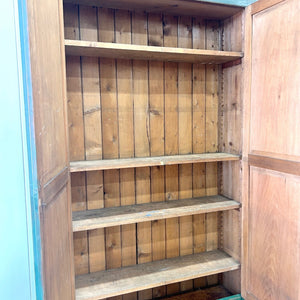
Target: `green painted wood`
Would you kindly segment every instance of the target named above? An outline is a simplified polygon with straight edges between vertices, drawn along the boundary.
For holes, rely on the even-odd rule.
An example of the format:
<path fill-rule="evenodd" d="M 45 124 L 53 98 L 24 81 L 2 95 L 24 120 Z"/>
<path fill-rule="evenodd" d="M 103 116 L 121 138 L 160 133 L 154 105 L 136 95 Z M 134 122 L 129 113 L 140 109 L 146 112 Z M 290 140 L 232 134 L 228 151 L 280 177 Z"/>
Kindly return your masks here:
<path fill-rule="evenodd" d="M 240 296 L 242 295 L 239 294 L 235 295 L 224 298 L 218 299 L 221 300 L 245 300 Z"/>

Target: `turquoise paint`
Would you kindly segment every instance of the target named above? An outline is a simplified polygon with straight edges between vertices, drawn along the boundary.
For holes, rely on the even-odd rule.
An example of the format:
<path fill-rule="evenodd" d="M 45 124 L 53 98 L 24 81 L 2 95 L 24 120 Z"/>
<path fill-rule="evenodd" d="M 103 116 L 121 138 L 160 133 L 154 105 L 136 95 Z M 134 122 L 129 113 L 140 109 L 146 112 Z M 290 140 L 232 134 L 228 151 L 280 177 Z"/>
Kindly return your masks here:
<path fill-rule="evenodd" d="M 0 30 L 2 45 L 6 46 L 0 48 L 1 65 L 0 74 L 0 97 L 2 109 L 0 119 L 0 141 L 1 147 L 0 164 L 1 168 L 0 177 L 1 192 L 0 229 L 1 244 L 0 251 L 0 281 L 1 299 L 28 300 L 43 299 L 41 280 L 40 246 L 39 229 L 37 207 L 38 203 L 35 158 L 33 132 L 33 121 L 28 42 L 26 6 L 26 0 L 3 0 L 0 13 Z"/>
<path fill-rule="evenodd" d="M 21 115 L 23 101 L 21 92 L 22 90 L 20 79 L 20 54 L 18 30 L 18 20 L 16 17 L 16 12 L 17 6 L 15 1 L 9 0 L 1 1 L 0 20 L 0 31 L 2 47 L 0 49 L 1 64 L 0 75 L 0 97 L 1 101 L 0 126 L 0 141 L 1 147 L 0 164 L 1 168 L 0 177 L 1 190 L 0 231 L 1 242 L 0 253 L 0 281 L 1 299 L 12 299 L 21 300 L 34 299 L 35 295 L 32 283 L 32 260 L 33 255 L 30 251 L 29 247 L 32 242 L 31 225 L 30 215 L 28 215 L 28 192 L 29 181 L 26 175 L 26 157 L 24 157 L 24 133 L 23 129 L 24 121 Z"/>
<path fill-rule="evenodd" d="M 233 5 L 238 6 L 245 7 L 259 0 L 203 0 L 203 1 L 207 2 L 223 4 L 229 5 Z"/>
<path fill-rule="evenodd" d="M 243 300 L 243 299 L 239 293 L 238 295 L 234 295 L 229 297 L 218 299 L 221 300 Z"/>
<path fill-rule="evenodd" d="M 30 63 L 29 40 L 28 28 L 27 5 L 26 0 L 18 0 L 20 33 L 22 68 L 24 104 L 24 108 L 23 112 L 26 124 L 25 131 L 26 129 L 27 144 L 26 146 L 28 162 L 28 173 L 30 184 L 30 199 L 31 209 L 32 227 L 33 237 L 32 246 L 34 257 L 34 274 L 36 299 L 43 299 L 42 269 L 41 254 L 42 253 L 41 246 L 40 223 L 39 219 L 38 194 L 38 181 L 37 177 L 36 154 L 35 139 L 33 102 L 32 91 L 32 85 Z"/>

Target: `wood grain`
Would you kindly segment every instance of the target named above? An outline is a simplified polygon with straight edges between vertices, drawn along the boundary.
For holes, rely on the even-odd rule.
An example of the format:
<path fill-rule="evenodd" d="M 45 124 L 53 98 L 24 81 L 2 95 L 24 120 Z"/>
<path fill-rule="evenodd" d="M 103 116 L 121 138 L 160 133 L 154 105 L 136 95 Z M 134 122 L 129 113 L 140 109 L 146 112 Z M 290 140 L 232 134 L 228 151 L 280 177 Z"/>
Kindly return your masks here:
<path fill-rule="evenodd" d="M 247 226 L 245 248 L 246 265 L 244 271 L 246 276 L 244 294 L 249 298 L 295 299 L 299 298 L 299 280 L 293 280 L 299 277 L 299 180 L 299 176 L 274 171 L 270 169 L 297 174 L 299 147 L 298 138 L 299 132 L 299 91 L 299 54 L 293 46 L 298 43 L 298 37 L 294 33 L 300 25 L 298 15 L 300 8 L 299 1 L 290 0 L 279 3 L 272 1 L 267 1 L 259 3 L 262 10 L 258 13 L 257 6 L 252 8 L 252 21 L 248 25 L 252 31 L 251 61 L 249 65 L 251 85 L 251 96 L 247 101 L 252 105 L 247 109 L 250 125 L 250 146 L 248 151 L 251 162 L 249 177 L 249 198 L 247 204 L 245 226 Z M 260 42 L 271 35 L 275 37 L 262 48 Z M 290 160 L 295 160 L 294 169 Z M 280 24 L 274 23 L 274 17 Z M 258 30 L 261 26 L 262 31 Z"/>
<path fill-rule="evenodd" d="M 244 65 L 234 65 L 224 69 L 224 65 L 222 65 L 222 74 L 223 78 L 222 93 L 220 99 L 219 124 L 219 150 L 238 154 L 242 154 L 242 142 L 243 138 L 242 125 L 243 120 L 242 115 L 244 105 L 242 93 L 244 87 L 243 80 L 243 71 Z M 230 254 L 237 259 L 241 259 L 241 219 L 242 215 L 240 211 L 236 210 L 229 212 L 223 212 L 220 221 L 221 226 L 220 239 L 220 247 L 226 252 Z M 220 193 L 241 202 L 242 181 L 244 177 L 241 176 L 241 162 L 226 162 L 222 164 L 219 176 Z M 233 50 L 238 51 L 243 49 L 244 23 L 244 15 L 242 12 L 224 21 L 224 29 L 223 44 L 224 50 Z M 241 275 L 240 270 L 223 274 L 223 284 L 228 290 L 234 294 L 240 293 L 241 289 Z"/>
<path fill-rule="evenodd" d="M 300 181 L 299 177 L 293 176 L 288 176 L 282 173 L 271 171 L 267 171 L 261 168 L 251 167 L 250 172 L 250 210 L 249 237 L 249 256 L 248 291 L 252 293 L 256 298 L 261 299 L 267 298 L 272 299 L 297 299 L 299 295 L 300 257 L 299 221 L 300 219 L 299 194 Z"/>
<path fill-rule="evenodd" d="M 209 3 L 194 1 L 170 0 L 154 0 L 146 2 L 142 2 L 138 0 L 131 0 L 127 1 L 123 0 L 111 0 L 108 2 L 104 0 L 89 0 L 88 2 L 85 0 L 64 0 L 65 3 L 81 4 L 86 5 L 96 6 L 103 7 L 108 7 L 120 9 L 127 9 L 136 10 L 142 12 L 146 11 L 147 12 L 158 13 L 163 12 L 165 13 L 179 15 L 177 14 L 188 15 L 197 15 L 208 18 L 224 19 L 237 13 L 243 9 L 236 6 L 232 6 Z"/>
<path fill-rule="evenodd" d="M 174 296 L 165 298 L 162 300 L 199 300 L 197 299 L 206 300 L 210 300 L 219 299 L 231 296 L 231 292 L 230 294 L 223 286 L 219 285 L 220 286 L 209 287 L 211 288 L 206 288 L 192 292 L 184 293 Z M 240 300 L 240 298 L 236 297 L 237 298 L 232 298 L 232 300 Z"/>
<path fill-rule="evenodd" d="M 218 134 L 219 132 L 218 127 L 219 89 L 219 70 L 217 66 L 211 65 L 206 65 L 206 84 L 205 88 L 206 92 L 206 104 L 205 127 L 205 135 L 206 133 L 205 146 L 206 152 L 214 152 L 218 147 Z M 212 213 L 206 215 L 206 250 L 209 251 L 218 248 L 218 213 Z M 221 49 L 220 36 L 220 29 L 218 21 L 206 21 L 206 49 Z M 218 194 L 218 167 L 217 163 L 206 163 L 206 195 L 214 195 Z M 207 279 L 208 285 L 218 284 L 218 276 L 213 276 Z"/>
<path fill-rule="evenodd" d="M 239 155 L 230 154 L 228 153 L 207 153 L 203 154 L 194 154 L 166 156 L 154 157 L 149 157 L 126 159 L 109 159 L 90 161 L 79 161 L 70 163 L 70 171 L 73 172 L 91 171 L 98 170 L 121 169 L 124 168 L 135 168 L 155 166 L 162 166 L 166 165 L 198 163 L 208 162 L 229 161 L 236 161 L 240 159 Z"/>
<path fill-rule="evenodd" d="M 69 160 L 68 131 L 65 58 L 63 43 L 64 34 L 63 23 L 63 12 L 62 1 L 48 1 L 40 2 L 32 0 L 26 2 L 25 7 L 27 14 L 26 20 L 29 37 L 28 44 L 30 56 L 26 63 L 31 76 L 26 89 L 33 93 L 30 96 L 34 106 L 30 108 L 30 118 L 34 118 L 34 126 L 31 133 L 35 144 L 36 157 L 33 161 L 36 166 L 35 174 L 39 187 L 38 193 L 39 203 L 34 203 L 34 207 L 38 207 L 38 211 L 35 217 L 41 236 L 37 243 L 40 247 L 37 261 L 40 266 L 39 285 L 42 289 L 43 296 L 48 299 L 74 299 L 74 269 L 72 248 L 73 247 L 70 218 L 71 214 L 71 201 L 70 178 L 69 174 L 64 172 Z M 63 186 L 55 181 L 60 174 L 66 174 Z M 14 249 L 16 262 L 18 265 L 19 257 L 18 249 Z"/>
<path fill-rule="evenodd" d="M 158 261 L 145 264 L 128 267 L 122 269 L 112 270 L 86 275 L 76 277 L 76 300 L 90 299 L 102 299 L 107 297 L 158 286 L 162 284 L 168 284 L 207 275 L 234 270 L 239 268 L 239 263 L 223 252 L 218 250 L 210 252 L 186 256 L 184 257 Z"/>
<path fill-rule="evenodd" d="M 196 62 L 206 64 L 220 64 L 240 59 L 244 55 L 240 52 L 219 51 L 207 50 L 185 49 L 180 48 L 162 47 L 157 45 L 153 46 L 133 45 L 97 42 L 87 41 L 67 40 L 65 41 L 66 55 L 99 57 L 112 58 L 146 60 L 170 61 L 177 62 L 190 62 L 188 63 Z"/>
<path fill-rule="evenodd" d="M 252 41 L 252 69 L 251 104 L 250 151 L 260 151 L 299 156 L 300 150 L 300 121 L 299 92 L 300 80 L 298 74 L 300 74 L 300 67 L 299 54 L 294 45 L 299 45 L 300 41 L 299 35 L 295 35 L 300 26 L 300 22 L 297 16 L 300 9 L 298 1 L 283 1 L 282 3 L 267 9 L 260 13 L 253 15 L 253 35 L 255 37 Z M 275 18 L 283 21 L 280 24 L 272 22 Z M 269 41 L 262 50 L 261 43 L 265 41 Z M 268 40 L 271 35 L 276 38 Z M 269 102 L 264 100 L 269 98 Z"/>
<path fill-rule="evenodd" d="M 76 212 L 73 213 L 73 230 L 74 232 L 114 226 L 163 219 L 172 218 L 187 215 L 192 215 L 218 211 L 236 209 L 241 206 L 238 202 L 219 196 L 208 196 L 210 197 L 205 197 L 193 199 L 171 200 L 164 202 L 156 202 L 134 205 L 128 205 L 120 207 L 116 207 L 103 209 L 95 209 L 86 211 Z"/>

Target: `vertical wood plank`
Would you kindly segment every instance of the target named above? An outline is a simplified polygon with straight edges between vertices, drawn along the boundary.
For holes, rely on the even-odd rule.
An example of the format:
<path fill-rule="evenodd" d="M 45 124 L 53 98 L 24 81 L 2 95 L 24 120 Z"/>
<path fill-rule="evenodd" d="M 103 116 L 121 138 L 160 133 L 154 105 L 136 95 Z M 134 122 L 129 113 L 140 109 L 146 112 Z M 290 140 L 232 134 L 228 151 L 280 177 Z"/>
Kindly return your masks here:
<path fill-rule="evenodd" d="M 206 77 L 205 70 L 205 65 L 197 64 L 193 64 L 193 153 L 205 153 L 205 81 Z M 194 253 L 204 252 L 206 249 L 206 226 L 205 222 L 206 218 L 205 214 L 193 215 L 193 239 Z M 206 180 L 205 176 L 206 170 L 206 164 L 193 164 L 193 197 L 201 197 L 206 195 Z M 200 18 L 193 18 L 193 49 L 205 49 L 206 36 L 205 31 L 205 21 Z M 194 288 L 198 288 L 205 287 L 207 282 L 205 277 L 194 280 Z"/>
<path fill-rule="evenodd" d="M 112 59 L 102 59 L 101 57 L 100 62 L 101 93 L 103 140 L 103 158 L 118 158 L 119 156 L 118 108 L 117 89 L 117 80 L 116 61 Z M 122 267 L 121 238 L 121 230 L 120 226 L 105 228 L 106 267 L 108 269 Z M 119 170 L 110 170 L 108 171 L 104 171 L 104 202 L 106 207 L 120 206 L 120 174 Z M 108 42 L 115 42 L 115 28 L 114 11 L 109 9 L 98 8 L 98 33 L 99 41 Z M 122 297 L 114 297 L 113 300 L 122 299 Z"/>
<path fill-rule="evenodd" d="M 242 125 L 242 112 L 245 108 L 242 97 L 242 88 L 243 72 L 247 73 L 244 66 L 238 65 L 230 68 L 223 69 L 222 78 L 223 82 L 221 106 L 219 106 L 222 110 L 219 114 L 222 118 L 219 126 L 221 133 L 219 136 L 219 150 L 232 153 L 242 153 L 242 131 L 247 131 Z M 222 213 L 222 244 L 218 247 L 222 247 L 226 252 L 231 254 L 240 261 L 241 249 L 241 225 L 240 227 L 241 212 L 237 211 L 228 211 Z M 235 200 L 240 201 L 242 177 L 241 176 L 241 166 L 239 162 L 233 163 L 227 162 L 222 164 L 222 173 L 220 177 L 222 183 L 220 193 Z M 243 36 L 245 36 L 243 25 L 245 21 L 243 11 L 224 21 L 223 30 L 223 46 L 224 50 L 236 50 L 243 49 Z M 238 271 L 225 273 L 222 279 L 224 287 L 234 293 L 241 291 L 241 270 L 236 270 Z"/>
<path fill-rule="evenodd" d="M 166 62 L 164 64 L 164 83 L 165 105 L 165 155 L 171 155 L 178 154 L 178 73 L 178 63 Z M 166 258 L 170 258 L 179 256 L 179 218 L 166 219 Z M 163 18 L 164 47 L 177 47 L 178 41 L 178 19 L 176 16 L 166 15 Z M 165 194 L 166 200 L 174 200 L 178 199 L 178 165 L 172 166 L 165 166 Z M 170 295 L 180 292 L 180 283 L 176 283 L 166 286 L 167 294 Z"/>
<path fill-rule="evenodd" d="M 117 84 L 118 106 L 119 145 L 119 154 L 120 158 L 130 157 L 134 157 L 134 144 L 133 111 L 132 84 L 132 61 L 128 60 L 117 60 Z M 136 228 L 135 224 L 121 226 L 122 252 L 122 266 L 132 265 L 136 264 Z M 130 205 L 135 204 L 135 176 L 134 169 L 122 169 L 120 172 L 120 187 L 121 205 Z M 131 13 L 123 10 L 116 10 L 115 15 L 115 38 L 117 43 L 130 44 L 131 42 Z M 122 296 L 123 300 L 130 300 L 137 299 L 137 293 L 132 293 Z"/>
<path fill-rule="evenodd" d="M 183 154 L 192 153 L 193 150 L 192 145 L 193 141 L 192 134 L 192 126 L 193 122 L 192 117 L 192 65 L 187 63 L 178 63 L 178 96 L 179 118 L 179 154 Z M 180 255 L 187 255 L 193 253 L 193 227 L 192 216 L 180 217 Z M 179 165 L 179 199 L 189 198 L 192 197 L 192 164 Z M 178 47 L 187 48 L 192 48 L 192 18 L 185 16 L 180 16 L 178 19 Z M 189 280 L 181 283 L 181 291 L 191 290 L 193 287 L 193 281 Z"/>
<path fill-rule="evenodd" d="M 82 79 L 83 110 L 84 122 L 85 160 L 102 159 L 102 141 L 101 118 L 99 75 L 99 58 L 81 57 Z M 89 272 L 99 271 L 105 269 L 104 229 L 99 229 L 88 232 L 89 266 Z M 87 209 L 93 209 L 104 207 L 103 198 L 103 172 L 99 171 L 97 172 L 86 172 Z M 97 15 L 97 8 L 79 6 L 80 38 L 84 40 L 98 41 Z"/>
<path fill-rule="evenodd" d="M 69 138 L 70 154 L 70 160 L 85 160 L 83 109 L 82 101 L 81 68 L 80 57 L 66 57 L 66 64 L 67 87 L 68 107 Z M 73 233 L 74 259 L 75 275 L 88 273 L 89 269 L 88 246 L 87 232 Z M 86 196 L 86 188 L 85 173 L 71 174 L 71 187 L 72 211 L 78 211 L 87 209 Z M 65 5 L 64 10 L 65 34 L 66 38 L 79 39 L 78 6 L 76 5 Z"/>
<path fill-rule="evenodd" d="M 73 234 L 74 255 L 74 259 L 75 275 L 84 274 L 88 273 L 89 269 L 88 262 L 88 248 L 87 231 L 77 232 Z M 86 209 L 86 190 L 85 173 L 82 172 L 77 174 L 71 178 L 72 183 L 71 192 L 72 202 L 73 200 L 72 207 L 72 211 L 80 211 Z"/>
<path fill-rule="evenodd" d="M 164 92 L 163 75 L 164 73 L 163 62 L 149 61 L 149 95 L 150 117 L 150 136 L 151 140 L 150 145 L 150 152 L 152 156 L 164 155 Z M 152 259 L 156 260 L 165 259 L 165 220 L 152 221 Z M 164 167 L 151 167 L 151 202 L 165 201 L 164 188 Z M 148 45 L 163 46 L 163 33 L 162 16 L 158 14 L 156 15 L 149 14 L 148 19 Z M 153 298 L 161 297 L 165 295 L 166 291 L 164 286 L 153 289 Z"/>
<path fill-rule="evenodd" d="M 136 157 L 143 157 L 150 156 L 149 108 L 148 89 L 148 62 L 133 60 L 133 88 L 134 110 L 134 147 Z M 138 263 L 144 263 L 152 261 L 151 230 L 151 222 L 137 223 L 137 256 Z M 136 203 L 148 203 L 151 201 L 150 194 L 150 168 L 136 168 Z M 147 45 L 147 14 L 144 13 L 132 12 L 132 44 Z M 152 299 L 152 289 L 142 291 L 138 292 L 138 299 L 143 300 Z"/>
<path fill-rule="evenodd" d="M 218 66 L 214 65 L 206 65 L 206 152 L 216 152 L 218 149 L 218 109 L 219 97 L 218 93 L 219 91 L 218 81 L 219 73 Z M 206 249 L 207 251 L 215 249 L 218 247 L 218 213 L 211 213 L 206 215 Z M 221 49 L 219 25 L 219 21 L 207 21 L 206 26 L 206 48 L 210 50 L 217 50 Z M 206 166 L 206 195 L 214 195 L 218 193 L 218 177 L 217 173 L 218 169 L 217 163 L 208 163 Z M 218 280 L 217 274 L 212 276 L 208 277 L 208 285 L 217 284 Z"/>

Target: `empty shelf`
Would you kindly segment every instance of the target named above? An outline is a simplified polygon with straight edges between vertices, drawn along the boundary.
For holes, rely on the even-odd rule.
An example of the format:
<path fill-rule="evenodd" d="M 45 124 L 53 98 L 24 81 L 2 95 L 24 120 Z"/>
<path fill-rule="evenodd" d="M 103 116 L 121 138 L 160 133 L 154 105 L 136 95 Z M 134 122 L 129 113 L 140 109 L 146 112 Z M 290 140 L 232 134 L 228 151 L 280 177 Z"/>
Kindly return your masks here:
<path fill-rule="evenodd" d="M 219 250 L 163 260 L 137 265 L 82 275 L 76 276 L 76 300 L 91 300 L 102 299 L 123 294 L 156 287 L 196 278 L 225 272 L 238 269 L 240 264 L 227 254 Z"/>
<path fill-rule="evenodd" d="M 200 163 L 214 162 L 223 161 L 230 161 L 239 160 L 241 156 L 232 154 L 224 153 L 206 153 L 202 154 L 193 154 L 181 155 L 167 156 L 153 157 L 135 158 L 113 159 L 96 160 L 86 161 L 78 161 L 70 162 L 70 172 L 94 171 L 99 170 L 119 169 L 126 168 L 147 167 L 179 164 Z"/>
<path fill-rule="evenodd" d="M 179 48 L 152 46 L 125 44 L 98 42 L 75 40 L 65 40 L 65 50 L 67 55 L 86 56 L 92 56 L 108 58 L 129 59 L 152 60 L 195 63 L 212 64 L 221 64 L 239 59 L 243 57 L 243 53 L 241 52 L 206 50 Z"/>
<path fill-rule="evenodd" d="M 240 207 L 240 203 L 222 196 L 216 195 L 218 196 L 211 196 L 192 199 L 176 200 L 161 202 L 157 202 L 149 203 L 127 206 L 107 208 L 77 212 L 73 212 L 73 230 L 74 232 L 121 225 L 164 219 L 189 215 L 236 209 Z"/>
<path fill-rule="evenodd" d="M 201 16 L 207 19 L 220 19 L 222 20 L 232 16 L 242 11 L 242 8 L 237 6 L 212 3 L 200 1 L 159 0 L 144 1 L 134 0 L 64 0 L 64 3 L 80 4 L 85 5 L 95 6 L 118 9 L 133 10 L 142 12 L 159 13 L 166 13 L 174 15 Z"/>

